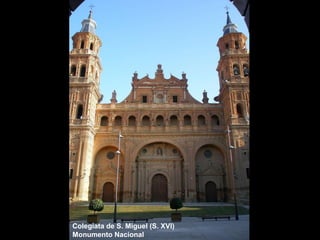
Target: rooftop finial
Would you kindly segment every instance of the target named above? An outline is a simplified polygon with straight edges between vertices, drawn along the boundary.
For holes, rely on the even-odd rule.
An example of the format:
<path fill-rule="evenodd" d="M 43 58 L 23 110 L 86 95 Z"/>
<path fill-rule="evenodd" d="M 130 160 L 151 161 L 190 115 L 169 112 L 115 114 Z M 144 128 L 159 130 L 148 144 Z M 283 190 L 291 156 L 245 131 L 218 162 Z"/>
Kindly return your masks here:
<path fill-rule="evenodd" d="M 229 7 L 227 6 L 225 6 L 226 12 L 228 15 L 228 11 Z"/>
<path fill-rule="evenodd" d="M 228 24 L 232 23 L 229 15 L 229 10 L 228 12 L 229 7 L 225 6 L 227 17 L 227 24 Z"/>
<path fill-rule="evenodd" d="M 91 4 L 92 5 L 89 5 L 90 10 L 89 13 L 89 18 L 88 16 L 89 20 L 92 16 L 92 10 L 94 6 L 95 8 L 95 6 Z"/>

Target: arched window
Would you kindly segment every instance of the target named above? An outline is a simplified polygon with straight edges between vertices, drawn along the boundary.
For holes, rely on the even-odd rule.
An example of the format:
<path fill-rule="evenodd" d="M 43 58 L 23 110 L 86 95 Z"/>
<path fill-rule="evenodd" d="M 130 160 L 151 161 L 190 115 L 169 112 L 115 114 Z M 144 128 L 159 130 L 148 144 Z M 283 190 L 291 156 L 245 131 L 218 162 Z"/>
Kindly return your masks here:
<path fill-rule="evenodd" d="M 190 115 L 185 115 L 184 118 L 184 126 L 188 126 L 192 125 L 191 119 Z"/>
<path fill-rule="evenodd" d="M 198 126 L 204 126 L 206 124 L 205 121 L 205 117 L 203 115 L 199 115 L 198 118 Z"/>
<path fill-rule="evenodd" d="M 150 120 L 149 116 L 143 116 L 142 121 L 142 126 L 150 126 Z"/>
<path fill-rule="evenodd" d="M 157 115 L 156 122 L 156 126 L 164 126 L 164 120 L 163 116 L 159 115 L 158 117 Z"/>
<path fill-rule="evenodd" d="M 219 117 L 217 115 L 213 115 L 211 118 L 212 126 L 219 126 L 220 124 Z"/>
<path fill-rule="evenodd" d="M 236 110 L 238 115 L 238 117 L 244 117 L 243 114 L 243 109 L 241 104 L 239 102 L 236 106 Z"/>
<path fill-rule="evenodd" d="M 178 119 L 176 115 L 172 115 L 170 118 L 170 125 L 173 126 L 178 126 Z"/>
<path fill-rule="evenodd" d="M 71 67 L 70 74 L 71 76 L 75 76 L 76 74 L 76 65 L 72 65 Z"/>
<path fill-rule="evenodd" d="M 235 49 L 239 49 L 240 46 L 238 41 L 236 39 L 235 44 Z"/>
<path fill-rule="evenodd" d="M 238 65 L 236 63 L 235 65 L 234 63 L 233 68 L 234 75 L 239 75 L 240 74 L 240 70 Z"/>
<path fill-rule="evenodd" d="M 81 43 L 80 48 L 83 49 L 84 47 L 84 40 L 82 40 Z"/>
<path fill-rule="evenodd" d="M 83 111 L 83 106 L 84 105 L 80 104 L 77 106 L 76 119 L 82 119 Z"/>
<path fill-rule="evenodd" d="M 116 116 L 115 119 L 115 126 L 121 126 L 122 124 L 122 117 L 120 116 Z"/>
<path fill-rule="evenodd" d="M 244 76 L 248 76 L 249 74 L 249 68 L 248 64 L 243 64 L 243 70 Z"/>
<path fill-rule="evenodd" d="M 131 126 L 136 126 L 136 120 L 135 116 L 130 116 L 128 120 L 128 125 Z"/>
<path fill-rule="evenodd" d="M 101 126 L 107 126 L 108 124 L 108 117 L 107 116 L 103 116 L 102 118 L 101 116 L 100 125 Z"/>
<path fill-rule="evenodd" d="M 82 65 L 80 71 L 80 77 L 85 77 L 86 70 L 86 66 L 84 65 Z"/>
<path fill-rule="evenodd" d="M 93 43 L 90 43 L 90 50 L 93 50 Z"/>

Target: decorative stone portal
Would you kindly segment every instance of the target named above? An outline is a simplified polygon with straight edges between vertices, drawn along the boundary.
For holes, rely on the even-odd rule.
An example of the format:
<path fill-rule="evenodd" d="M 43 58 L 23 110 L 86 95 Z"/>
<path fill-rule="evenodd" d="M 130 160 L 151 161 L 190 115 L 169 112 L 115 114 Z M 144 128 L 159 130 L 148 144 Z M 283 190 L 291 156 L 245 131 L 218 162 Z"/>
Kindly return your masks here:
<path fill-rule="evenodd" d="M 93 169 L 92 168 L 93 174 L 93 180 L 91 184 L 92 193 L 91 198 L 101 198 L 105 202 L 115 202 L 115 191 L 117 171 L 117 157 L 116 152 L 117 148 L 108 146 L 100 150 L 97 154 L 95 158 L 95 165 Z M 123 198 L 122 199 L 123 193 L 123 178 L 124 158 L 121 153 L 119 161 L 119 176 L 118 201 L 121 202 Z"/>
<path fill-rule="evenodd" d="M 196 171 L 196 179 L 197 197 L 197 201 L 202 202 L 210 202 L 225 201 L 226 194 L 225 191 L 226 187 L 225 178 L 225 166 L 222 153 L 218 148 L 212 145 L 205 145 L 199 149 L 196 155 L 195 167 Z"/>
<path fill-rule="evenodd" d="M 166 202 L 174 196 L 181 197 L 184 188 L 183 165 L 184 161 L 181 153 L 177 147 L 171 144 L 163 142 L 155 142 L 144 146 L 140 150 L 136 159 L 136 171 L 134 171 L 136 181 L 135 188 L 135 201 L 141 202 L 150 201 L 157 201 Z"/>

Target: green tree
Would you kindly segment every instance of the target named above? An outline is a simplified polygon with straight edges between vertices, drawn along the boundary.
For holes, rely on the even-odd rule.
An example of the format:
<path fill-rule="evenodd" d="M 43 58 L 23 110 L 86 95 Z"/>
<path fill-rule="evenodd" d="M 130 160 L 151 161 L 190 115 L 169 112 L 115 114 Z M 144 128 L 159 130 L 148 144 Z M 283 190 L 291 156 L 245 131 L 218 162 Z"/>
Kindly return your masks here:
<path fill-rule="evenodd" d="M 102 200 L 100 199 L 92 199 L 89 204 L 88 208 L 93 211 L 94 215 L 96 215 L 96 212 L 102 211 L 104 208 L 104 204 Z"/>
<path fill-rule="evenodd" d="M 181 208 L 183 207 L 183 203 L 181 199 L 177 197 L 173 198 L 170 200 L 170 207 L 171 209 L 175 209 L 176 211 Z"/>

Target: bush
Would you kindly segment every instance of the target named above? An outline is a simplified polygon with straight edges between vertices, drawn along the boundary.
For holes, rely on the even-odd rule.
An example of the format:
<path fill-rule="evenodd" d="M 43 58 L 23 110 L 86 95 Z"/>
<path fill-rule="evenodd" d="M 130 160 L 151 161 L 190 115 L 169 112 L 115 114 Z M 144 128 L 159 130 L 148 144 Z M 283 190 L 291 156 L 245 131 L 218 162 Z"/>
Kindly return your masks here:
<path fill-rule="evenodd" d="M 183 207 L 183 203 L 181 199 L 177 197 L 173 198 L 170 200 L 170 207 L 171 209 L 175 209 L 176 211 L 181 208 Z"/>
<path fill-rule="evenodd" d="M 92 199 L 89 204 L 88 208 L 94 212 L 94 215 L 96 215 L 96 212 L 102 211 L 104 208 L 104 204 L 102 200 L 100 199 Z"/>

